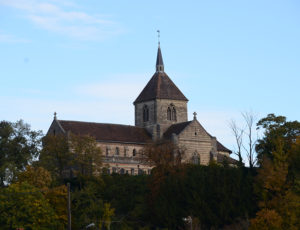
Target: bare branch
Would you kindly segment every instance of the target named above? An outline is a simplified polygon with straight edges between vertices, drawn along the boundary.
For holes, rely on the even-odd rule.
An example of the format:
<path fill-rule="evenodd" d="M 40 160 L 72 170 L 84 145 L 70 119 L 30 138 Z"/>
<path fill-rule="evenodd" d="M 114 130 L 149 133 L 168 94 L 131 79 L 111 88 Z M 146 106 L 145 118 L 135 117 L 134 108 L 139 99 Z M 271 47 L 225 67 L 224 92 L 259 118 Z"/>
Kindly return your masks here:
<path fill-rule="evenodd" d="M 240 164 L 241 163 L 243 162 L 242 153 L 243 139 L 244 129 L 239 128 L 236 123 L 236 121 L 232 119 L 229 123 L 229 126 L 234 136 L 237 147 L 237 151 L 234 152 L 234 154 L 238 156 L 239 160 Z"/>

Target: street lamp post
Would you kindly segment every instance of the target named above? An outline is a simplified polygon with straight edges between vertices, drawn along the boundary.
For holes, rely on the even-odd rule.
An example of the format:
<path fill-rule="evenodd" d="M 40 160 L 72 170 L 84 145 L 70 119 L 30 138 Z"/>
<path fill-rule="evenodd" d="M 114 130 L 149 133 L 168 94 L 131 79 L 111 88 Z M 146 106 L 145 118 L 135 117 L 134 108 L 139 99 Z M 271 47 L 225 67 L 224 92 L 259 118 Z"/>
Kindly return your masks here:
<path fill-rule="evenodd" d="M 183 218 L 183 222 L 184 221 L 189 224 L 190 224 L 190 229 L 192 230 L 193 229 L 192 218 L 191 216 L 186 217 L 188 218 Z"/>

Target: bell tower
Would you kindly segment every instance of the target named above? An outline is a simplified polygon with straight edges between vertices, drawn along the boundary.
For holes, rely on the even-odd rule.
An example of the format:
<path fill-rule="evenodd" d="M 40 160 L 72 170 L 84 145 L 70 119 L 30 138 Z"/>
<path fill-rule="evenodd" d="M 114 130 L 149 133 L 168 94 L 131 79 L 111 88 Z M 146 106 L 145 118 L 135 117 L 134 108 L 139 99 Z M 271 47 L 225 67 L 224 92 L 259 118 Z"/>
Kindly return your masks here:
<path fill-rule="evenodd" d="M 134 102 L 135 110 L 135 125 L 137 126 L 146 128 L 148 132 L 152 134 L 153 139 L 157 139 L 161 138 L 166 129 L 173 124 L 187 121 L 187 104 L 188 100 L 178 88 L 164 71 L 164 66 L 160 44 L 159 41 L 158 46 L 156 65 L 156 71 L 150 80 Z"/>

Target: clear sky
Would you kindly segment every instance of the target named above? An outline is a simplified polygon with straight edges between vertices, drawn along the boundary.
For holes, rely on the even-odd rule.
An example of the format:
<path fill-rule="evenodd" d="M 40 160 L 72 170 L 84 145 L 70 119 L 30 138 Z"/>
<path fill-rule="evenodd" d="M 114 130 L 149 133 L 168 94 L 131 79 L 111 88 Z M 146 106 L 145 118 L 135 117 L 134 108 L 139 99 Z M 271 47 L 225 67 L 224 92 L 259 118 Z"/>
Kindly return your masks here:
<path fill-rule="evenodd" d="M 173 1 L 107 0 L 0 0 L 0 120 L 15 121 L 21 119 L 30 124 L 33 129 L 41 129 L 45 133 L 52 121 L 54 111 L 58 112 L 58 119 L 89 121 L 108 123 L 134 124 L 134 108 L 132 103 L 154 73 L 157 48 L 157 29 L 161 30 L 161 46 L 166 72 L 189 100 L 188 107 L 190 120 L 194 111 L 198 112 L 198 120 L 208 131 L 228 147 L 232 149 L 234 140 L 228 127 L 228 120 L 233 119 L 241 120 L 240 112 L 252 110 L 260 118 L 272 113 L 285 116 L 290 120 L 300 120 L 300 0 L 252 0 Z"/>

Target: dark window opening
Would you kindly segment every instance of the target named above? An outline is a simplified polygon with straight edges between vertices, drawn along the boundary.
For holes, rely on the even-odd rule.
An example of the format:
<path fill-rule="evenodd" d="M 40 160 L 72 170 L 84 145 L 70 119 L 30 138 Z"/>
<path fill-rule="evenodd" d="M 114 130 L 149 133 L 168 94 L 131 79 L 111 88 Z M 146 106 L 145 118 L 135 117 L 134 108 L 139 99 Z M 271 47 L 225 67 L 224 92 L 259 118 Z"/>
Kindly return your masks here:
<path fill-rule="evenodd" d="M 168 107 L 167 112 L 167 120 L 171 120 L 171 111 L 170 107 Z"/>
<path fill-rule="evenodd" d="M 173 121 L 177 121 L 177 117 L 176 110 L 175 106 L 172 104 L 168 107 L 167 112 L 167 120 Z"/>
<path fill-rule="evenodd" d="M 149 121 L 149 109 L 147 105 L 146 104 L 143 108 L 143 121 L 145 122 Z"/>

